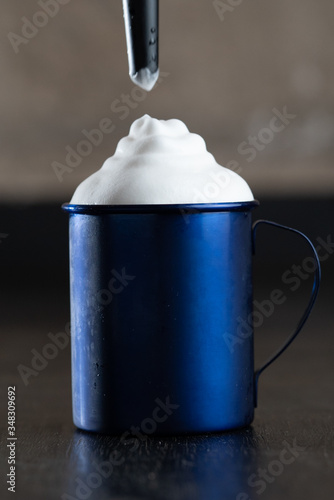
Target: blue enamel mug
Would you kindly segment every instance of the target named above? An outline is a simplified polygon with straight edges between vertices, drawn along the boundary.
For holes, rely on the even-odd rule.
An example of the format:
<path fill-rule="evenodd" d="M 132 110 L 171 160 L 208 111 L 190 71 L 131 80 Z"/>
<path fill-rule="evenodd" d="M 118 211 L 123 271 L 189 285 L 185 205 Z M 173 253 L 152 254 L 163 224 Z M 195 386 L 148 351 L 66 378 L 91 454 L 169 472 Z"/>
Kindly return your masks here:
<path fill-rule="evenodd" d="M 297 230 L 268 221 L 257 221 L 252 227 L 252 210 L 258 205 L 257 201 L 246 202 L 185 205 L 62 205 L 69 215 L 72 369 L 73 418 L 76 426 L 84 430 L 114 434 L 170 434 L 229 430 L 249 425 L 253 421 L 259 375 L 286 349 L 302 328 L 314 304 L 320 283 L 320 266 L 317 254 L 310 240 Z M 296 233 L 306 239 L 314 255 L 314 282 L 310 300 L 297 327 L 278 352 L 259 369 L 254 372 L 252 308 L 252 259 L 256 231 L 260 224 L 268 224 Z"/>

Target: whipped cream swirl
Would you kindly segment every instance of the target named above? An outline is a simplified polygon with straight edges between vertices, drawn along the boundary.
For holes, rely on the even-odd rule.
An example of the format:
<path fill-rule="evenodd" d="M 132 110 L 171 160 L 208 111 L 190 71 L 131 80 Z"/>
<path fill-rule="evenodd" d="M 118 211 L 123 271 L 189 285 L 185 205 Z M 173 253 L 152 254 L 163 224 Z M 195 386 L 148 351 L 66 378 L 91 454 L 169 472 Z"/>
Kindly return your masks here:
<path fill-rule="evenodd" d="M 190 132 L 183 122 L 177 119 L 159 120 L 145 115 L 133 123 L 127 136 L 119 141 L 114 155 L 106 160 L 101 169 L 82 182 L 77 188 L 71 200 L 71 204 L 106 204 L 110 205 L 157 204 L 182 204 L 232 202 L 250 201 L 254 199 L 248 184 L 236 173 L 217 164 L 212 154 L 207 151 L 205 142 L 201 136 Z"/>

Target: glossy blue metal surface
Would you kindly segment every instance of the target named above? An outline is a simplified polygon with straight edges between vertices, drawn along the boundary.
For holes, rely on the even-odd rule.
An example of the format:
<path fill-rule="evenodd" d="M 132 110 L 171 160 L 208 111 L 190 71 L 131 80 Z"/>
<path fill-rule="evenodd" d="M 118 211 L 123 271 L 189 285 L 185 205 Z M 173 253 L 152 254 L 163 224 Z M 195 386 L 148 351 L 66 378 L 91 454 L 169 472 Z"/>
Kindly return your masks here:
<path fill-rule="evenodd" d="M 73 411 L 75 424 L 80 428 L 98 432 L 121 433 L 137 426 L 149 433 L 201 432 L 237 428 L 248 424 L 253 420 L 254 402 L 253 330 L 249 320 L 252 310 L 252 287 L 251 266 L 252 252 L 251 211 L 258 202 L 182 206 L 126 207 L 63 206 L 70 214 L 70 245 Z"/>

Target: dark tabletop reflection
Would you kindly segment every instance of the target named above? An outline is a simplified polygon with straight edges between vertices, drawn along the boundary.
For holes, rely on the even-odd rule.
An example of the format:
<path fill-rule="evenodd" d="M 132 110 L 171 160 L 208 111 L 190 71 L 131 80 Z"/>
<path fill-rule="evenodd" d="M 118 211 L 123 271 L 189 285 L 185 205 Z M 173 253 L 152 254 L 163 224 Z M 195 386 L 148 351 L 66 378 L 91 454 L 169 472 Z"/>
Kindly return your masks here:
<path fill-rule="evenodd" d="M 163 437 L 132 436 L 122 440 L 118 437 L 97 435 L 79 431 L 75 432 L 68 451 L 70 463 L 69 467 L 71 472 L 64 486 L 65 499 L 105 499 L 130 500 L 145 498 L 183 500 L 225 500 L 252 497 L 247 484 L 248 478 L 256 466 L 256 435 L 251 427 L 237 432 L 203 435 Z"/>

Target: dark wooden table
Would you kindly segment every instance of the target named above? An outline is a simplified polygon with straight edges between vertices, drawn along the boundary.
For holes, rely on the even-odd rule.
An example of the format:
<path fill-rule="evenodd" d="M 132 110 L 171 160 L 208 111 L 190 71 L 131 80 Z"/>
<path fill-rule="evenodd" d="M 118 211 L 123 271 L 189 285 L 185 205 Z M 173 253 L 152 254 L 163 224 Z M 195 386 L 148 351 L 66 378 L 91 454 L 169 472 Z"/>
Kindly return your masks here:
<path fill-rule="evenodd" d="M 334 495 L 333 412 L 334 407 L 333 390 L 334 367 L 333 308 L 330 289 L 323 289 L 318 304 L 305 329 L 295 343 L 260 379 L 259 404 L 252 427 L 235 432 L 167 437 L 145 437 L 137 442 L 137 446 L 121 441 L 116 437 L 90 434 L 76 430 L 71 422 L 70 354 L 69 346 L 62 350 L 40 371 L 28 377 L 28 385 L 24 384 L 18 370 L 18 365 L 31 366 L 33 348 L 39 353 L 49 341 L 48 333 L 63 331 L 69 318 L 66 292 L 62 290 L 35 290 L 23 291 L 18 287 L 5 293 L 2 298 L 1 367 L 1 498 L 45 500 L 64 499 L 133 500 L 137 499 L 210 500 L 261 498 L 275 499 L 332 500 Z M 302 309 L 300 296 L 268 321 L 260 332 L 256 332 L 256 359 L 264 359 L 284 338 L 284 332 Z M 16 385 L 16 494 L 9 493 L 5 484 L 8 471 L 7 424 L 7 386 Z M 114 451 L 112 471 L 109 460 Z"/>

